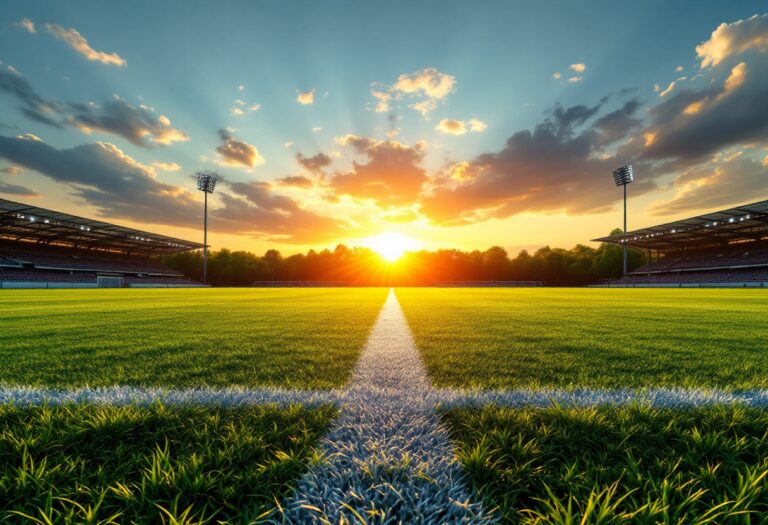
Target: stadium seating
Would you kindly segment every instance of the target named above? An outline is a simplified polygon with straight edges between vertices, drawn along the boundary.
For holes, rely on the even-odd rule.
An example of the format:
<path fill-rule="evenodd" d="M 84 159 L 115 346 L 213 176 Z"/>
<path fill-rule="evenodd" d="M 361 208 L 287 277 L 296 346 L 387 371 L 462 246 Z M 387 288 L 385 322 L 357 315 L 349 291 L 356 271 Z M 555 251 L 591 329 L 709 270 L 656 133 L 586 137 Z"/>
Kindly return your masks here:
<path fill-rule="evenodd" d="M 44 269 L 81 270 L 126 273 L 147 273 L 174 276 L 180 276 L 180 273 L 167 267 L 158 261 L 149 258 L 102 252 L 79 250 L 26 243 L 4 243 L 0 248 L 0 260 L 4 260 L 19 264 L 25 264 Z"/>
<path fill-rule="evenodd" d="M 98 285 L 100 276 L 120 277 L 124 286 L 193 286 L 199 284 L 184 277 L 181 273 L 166 266 L 154 259 L 109 252 L 83 250 L 21 242 L 3 241 L 0 245 L 0 283 L 41 283 L 47 286 L 68 283 L 94 287 Z"/>

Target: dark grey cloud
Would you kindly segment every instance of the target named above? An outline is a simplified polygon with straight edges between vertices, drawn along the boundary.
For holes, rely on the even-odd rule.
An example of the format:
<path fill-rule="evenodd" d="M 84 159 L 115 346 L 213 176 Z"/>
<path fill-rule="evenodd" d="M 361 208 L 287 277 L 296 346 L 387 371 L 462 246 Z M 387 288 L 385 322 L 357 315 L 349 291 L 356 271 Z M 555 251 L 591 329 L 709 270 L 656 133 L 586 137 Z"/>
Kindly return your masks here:
<path fill-rule="evenodd" d="M 19 110 L 31 120 L 58 128 L 63 127 L 61 123 L 57 121 L 58 113 L 58 109 L 57 105 L 47 101 L 36 92 L 25 78 L 18 73 L 5 68 L 0 70 L 0 91 L 7 93 L 17 98 L 20 103 Z"/>
<path fill-rule="evenodd" d="M 263 158 L 256 147 L 236 138 L 227 129 L 221 129 L 217 132 L 222 143 L 216 148 L 216 152 L 221 155 L 223 164 L 230 166 L 251 168 L 264 162 Z"/>
<path fill-rule="evenodd" d="M 159 181 L 148 167 L 137 162 L 112 144 L 100 142 L 60 150 L 42 142 L 23 138 L 0 136 L 0 157 L 27 169 L 36 171 L 57 182 L 67 185 L 76 197 L 98 209 L 99 215 L 111 219 L 117 218 L 149 223 L 183 227 L 199 228 L 202 220 L 202 206 L 196 193 L 188 189 Z M 345 222 L 323 216 L 304 209 L 295 201 L 287 197 L 273 194 L 271 184 L 260 182 L 233 182 L 224 178 L 216 194 L 224 206 L 214 206 L 209 210 L 211 229 L 220 232 L 265 237 L 284 242 L 315 242 L 337 238 L 346 226 Z"/>
<path fill-rule="evenodd" d="M 123 137 L 139 147 L 150 147 L 153 143 L 164 145 L 189 140 L 188 134 L 172 127 L 169 119 L 163 115 L 157 115 L 149 108 L 145 106 L 133 106 L 121 98 L 115 97 L 101 105 L 91 104 L 67 104 L 66 118 L 69 123 L 79 128 L 87 131 L 93 129 Z"/>
<path fill-rule="evenodd" d="M 632 126 L 614 124 L 622 118 L 614 111 L 591 125 L 586 125 L 602 108 L 602 103 L 591 107 L 581 105 L 568 108 L 556 106 L 549 116 L 532 130 L 523 130 L 512 135 L 500 151 L 480 155 L 471 161 L 453 166 L 442 177 L 435 179 L 435 185 L 430 194 L 422 198 L 422 211 L 434 221 L 444 224 L 462 224 L 496 218 L 503 218 L 525 212 L 566 212 L 572 214 L 597 213 L 610 209 L 621 197 L 621 193 L 611 183 L 610 172 L 626 159 L 603 157 L 601 152 L 607 136 L 613 141 L 625 138 Z M 651 190 L 657 186 L 651 178 L 646 178 L 633 184 L 633 194 L 638 195 Z M 624 104 L 619 111 L 629 116 L 637 110 L 635 102 Z"/>
<path fill-rule="evenodd" d="M 642 104 L 638 99 L 632 99 L 624 103 L 622 107 L 602 116 L 595 121 L 593 127 L 601 132 L 602 136 L 601 143 L 604 145 L 612 144 L 626 137 L 633 130 L 637 128 L 642 124 L 642 120 L 635 116 Z"/>
<path fill-rule="evenodd" d="M 761 199 L 768 196 L 768 166 L 750 157 L 739 156 L 733 159 L 717 161 L 697 166 L 685 171 L 678 176 L 674 183 L 675 195 L 669 200 L 656 203 L 649 211 L 654 215 L 669 215 L 700 210 L 715 209 Z"/>
<path fill-rule="evenodd" d="M 343 221 L 320 215 L 314 212 L 303 209 L 294 201 L 287 197 L 271 194 L 263 183 L 229 183 L 232 193 L 222 193 L 220 197 L 224 206 L 211 211 L 210 224 L 219 231 L 229 231 L 245 233 L 255 237 L 267 238 L 274 241 L 290 243 L 305 243 L 326 242 L 338 239 L 344 232 L 348 225 Z"/>
<path fill-rule="evenodd" d="M 56 181 L 70 185 L 74 194 L 89 204 L 95 206 L 103 217 L 126 219 L 177 226 L 190 226 L 199 222 L 201 211 L 194 195 L 175 186 L 158 181 L 148 168 L 135 161 L 112 144 L 100 142 L 59 150 L 43 142 L 15 137 L 0 136 L 0 156 L 13 163 L 38 172 Z"/>
<path fill-rule="evenodd" d="M 31 120 L 58 128 L 69 126 L 75 127 L 87 133 L 96 130 L 123 137 L 138 146 L 149 147 L 155 144 L 167 145 L 176 142 L 190 140 L 185 132 L 172 127 L 170 120 L 165 115 L 157 115 L 147 106 L 133 106 L 117 96 L 102 104 L 59 103 L 46 100 L 35 91 L 27 80 L 17 73 L 2 68 L 0 72 L 0 91 L 10 94 L 19 100 L 21 112 Z"/>
<path fill-rule="evenodd" d="M 300 153 L 297 153 L 295 158 L 300 165 L 310 172 L 317 174 L 322 174 L 322 170 L 332 164 L 332 160 L 330 156 L 322 152 L 310 157 L 307 157 Z"/>
<path fill-rule="evenodd" d="M 40 194 L 33 190 L 21 185 L 11 184 L 0 181 L 0 193 L 11 195 L 19 196 L 29 198 L 35 198 L 40 197 Z"/>

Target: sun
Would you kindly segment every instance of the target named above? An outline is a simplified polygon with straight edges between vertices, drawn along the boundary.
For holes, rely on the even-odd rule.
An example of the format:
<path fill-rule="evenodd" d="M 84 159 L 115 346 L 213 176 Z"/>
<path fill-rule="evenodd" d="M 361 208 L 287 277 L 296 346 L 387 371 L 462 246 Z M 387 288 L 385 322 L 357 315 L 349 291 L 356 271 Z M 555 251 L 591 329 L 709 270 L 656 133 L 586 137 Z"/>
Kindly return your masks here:
<path fill-rule="evenodd" d="M 420 248 L 419 242 L 405 235 L 395 232 L 389 232 L 368 238 L 364 244 L 378 253 L 384 259 L 389 262 L 395 262 L 407 251 L 412 251 Z"/>

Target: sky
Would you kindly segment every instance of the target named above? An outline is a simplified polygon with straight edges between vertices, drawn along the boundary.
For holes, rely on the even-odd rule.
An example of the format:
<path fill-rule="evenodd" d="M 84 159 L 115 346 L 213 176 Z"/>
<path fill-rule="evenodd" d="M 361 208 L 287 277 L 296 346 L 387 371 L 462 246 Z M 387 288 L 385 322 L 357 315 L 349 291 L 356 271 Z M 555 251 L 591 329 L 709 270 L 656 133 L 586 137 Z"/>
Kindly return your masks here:
<path fill-rule="evenodd" d="M 611 170 L 632 163 L 636 179 L 629 187 L 629 230 L 768 197 L 768 4 L 761 1 L 430 2 L 292 1 L 167 2 L 39 1 L 5 1 L 0 12 L 0 197 L 193 240 L 200 240 L 203 206 L 193 175 L 200 170 L 217 171 L 220 180 L 209 202 L 209 243 L 215 248 L 244 249 L 260 253 L 273 247 L 286 254 L 344 244 L 363 245 L 374 235 L 399 235 L 424 248 L 484 249 L 498 244 L 512 253 L 545 245 L 569 247 L 606 234 L 622 223 L 622 190 L 613 185 Z"/>

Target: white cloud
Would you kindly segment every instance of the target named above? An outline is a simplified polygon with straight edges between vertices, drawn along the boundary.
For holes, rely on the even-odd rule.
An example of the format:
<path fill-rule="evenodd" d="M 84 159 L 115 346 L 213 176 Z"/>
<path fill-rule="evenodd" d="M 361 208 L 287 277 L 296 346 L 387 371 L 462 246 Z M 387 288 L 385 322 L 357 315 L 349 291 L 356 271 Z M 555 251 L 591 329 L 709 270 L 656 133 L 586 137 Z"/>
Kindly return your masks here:
<path fill-rule="evenodd" d="M 583 63 L 574 63 L 576 64 L 572 64 L 568 67 L 576 73 L 583 73 L 586 69 L 586 65 Z"/>
<path fill-rule="evenodd" d="M 34 22 L 27 18 L 24 18 L 14 24 L 15 26 L 19 27 L 32 34 L 36 33 L 36 28 Z"/>
<path fill-rule="evenodd" d="M 556 72 L 552 75 L 554 79 L 558 80 L 562 78 L 562 74 L 560 72 Z"/>
<path fill-rule="evenodd" d="M 242 116 L 246 113 L 243 110 L 237 107 L 234 107 L 230 109 L 230 114 L 233 116 Z"/>
<path fill-rule="evenodd" d="M 94 50 L 88 43 L 86 39 L 74 28 L 65 28 L 56 24 L 45 24 L 46 30 L 60 40 L 66 43 L 71 48 L 91 61 L 96 61 L 104 64 L 122 67 L 126 66 L 127 62 L 116 53 L 108 53 Z"/>
<path fill-rule="evenodd" d="M 696 47 L 697 56 L 701 59 L 701 69 L 710 66 L 715 66 L 733 54 L 739 54 L 752 49 L 762 52 L 768 51 L 768 14 L 762 15 L 755 15 L 745 20 L 739 20 L 729 24 L 723 23 L 715 29 L 708 40 Z"/>
<path fill-rule="evenodd" d="M 582 81 L 583 79 L 583 77 L 579 76 L 573 76 L 569 78 L 568 77 L 568 82 L 571 83 L 577 83 Z"/>
<path fill-rule="evenodd" d="M 239 85 L 237 89 L 241 92 L 245 91 L 246 87 L 243 85 Z"/>
<path fill-rule="evenodd" d="M 304 105 L 310 105 L 314 104 L 315 94 L 315 89 L 305 92 L 299 92 L 296 99 L 299 104 Z"/>
<path fill-rule="evenodd" d="M 176 172 L 180 170 L 181 166 L 174 162 L 166 162 L 156 161 L 151 163 L 152 167 L 158 170 L 172 172 Z"/>
<path fill-rule="evenodd" d="M 481 132 L 487 129 L 487 123 L 478 119 L 473 119 L 468 120 L 469 127 L 471 132 Z"/>
<path fill-rule="evenodd" d="M 454 135 L 462 135 L 466 133 L 466 126 L 464 122 L 459 120 L 447 119 L 442 119 L 434 129 L 443 133 Z"/>

